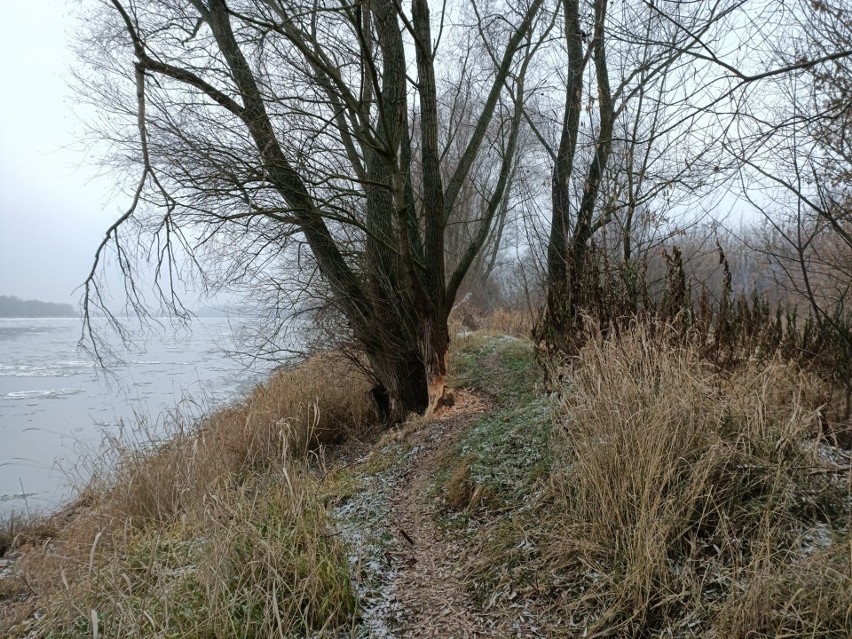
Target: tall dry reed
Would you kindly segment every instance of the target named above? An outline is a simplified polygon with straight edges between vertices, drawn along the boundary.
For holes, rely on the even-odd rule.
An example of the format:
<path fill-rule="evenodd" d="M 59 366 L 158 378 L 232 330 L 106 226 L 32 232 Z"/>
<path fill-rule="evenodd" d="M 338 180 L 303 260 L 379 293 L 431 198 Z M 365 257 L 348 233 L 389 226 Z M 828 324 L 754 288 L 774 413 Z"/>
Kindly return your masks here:
<path fill-rule="evenodd" d="M 760 365 L 752 363 L 723 374 L 705 362 L 695 348 L 683 347 L 640 326 L 617 337 L 592 339 L 582 349 L 566 375 L 565 400 L 555 438 L 556 455 L 546 560 L 551 569 L 569 582 L 565 602 L 572 613 L 586 618 L 590 630 L 622 636 L 642 636 L 659 631 L 698 632 L 729 619 L 727 636 L 746 636 L 746 612 L 730 613 L 742 591 L 761 575 L 789 569 L 806 557 L 806 540 L 818 530 L 842 530 L 849 512 L 843 485 L 826 467 L 818 454 L 819 412 L 806 401 L 812 380 L 793 366 L 776 361 Z M 836 636 L 850 628 L 849 611 L 816 618 L 802 606 L 807 628 L 832 627 Z M 836 580 L 827 579 L 809 584 L 813 591 L 835 592 Z M 824 544 L 840 543 L 829 534 Z M 852 575 L 841 579 L 848 590 Z"/>

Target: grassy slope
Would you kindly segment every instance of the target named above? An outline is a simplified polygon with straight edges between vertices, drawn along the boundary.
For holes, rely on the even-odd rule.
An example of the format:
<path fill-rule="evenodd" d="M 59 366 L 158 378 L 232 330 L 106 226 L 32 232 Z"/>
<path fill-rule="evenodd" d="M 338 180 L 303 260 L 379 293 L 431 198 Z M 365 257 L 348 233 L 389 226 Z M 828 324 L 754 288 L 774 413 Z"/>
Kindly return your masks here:
<path fill-rule="evenodd" d="M 441 525 L 458 536 L 460 542 L 470 546 L 472 560 L 469 567 L 469 582 L 479 604 L 485 607 L 506 604 L 520 595 L 534 600 L 538 593 L 537 577 L 531 569 L 531 559 L 538 556 L 534 523 L 545 498 L 546 484 L 551 471 L 552 455 L 550 444 L 555 401 L 542 393 L 540 372 L 535 362 L 532 345 L 526 340 L 481 334 L 461 343 L 451 365 L 456 385 L 470 386 L 490 397 L 493 407 L 473 423 L 460 437 L 454 450 L 447 456 L 443 472 L 437 475 L 433 494 L 446 503 Z"/>
<path fill-rule="evenodd" d="M 457 340 L 451 359 L 454 386 L 472 388 L 489 399 L 490 409 L 474 418 L 443 452 L 425 499 L 434 500 L 437 523 L 463 551 L 467 587 L 477 608 L 532 611 L 547 636 L 787 636 L 848 637 L 852 632 L 852 547 L 849 536 L 849 485 L 801 445 L 814 413 L 796 390 L 804 381 L 786 371 L 749 371 L 732 387 L 677 351 L 656 359 L 634 342 L 586 352 L 587 363 L 569 370 L 574 385 L 561 401 L 543 394 L 531 344 L 523 340 L 479 333 Z M 322 419 L 308 398 L 341 374 L 322 361 L 302 375 L 260 389 L 256 397 L 152 455 L 131 460 L 113 478 L 119 489 L 103 492 L 48 543 L 31 545 L 21 578 L 0 578 L 0 596 L 23 598 L 29 588 L 40 593 L 27 604 L 44 616 L 18 626 L 12 637 L 39 628 L 49 637 L 91 637 L 96 623 L 102 636 L 214 637 L 327 636 L 334 627 L 355 629 L 365 623 L 364 598 L 380 616 L 381 578 L 351 581 L 382 555 L 387 530 L 385 478 L 404 469 L 412 453 L 406 441 L 385 436 L 355 464 L 344 460 L 329 470 L 288 459 L 292 446 L 279 440 L 288 432 L 302 448 L 315 421 L 330 439 L 349 413 L 364 421 L 365 401 L 353 398 L 354 380 L 320 400 Z M 362 617 L 354 613 L 360 595 Z"/>
<path fill-rule="evenodd" d="M 809 397 L 811 380 L 791 366 L 778 362 L 750 363 L 732 373 L 718 374 L 687 348 L 658 343 L 641 331 L 612 343 L 591 343 L 565 372 L 570 382 L 559 401 L 542 396 L 530 344 L 515 340 L 474 338 L 454 357 L 457 379 L 492 395 L 496 406 L 463 433 L 436 482 L 434 497 L 445 501 L 443 524 L 470 548 L 469 585 L 482 607 L 513 604 L 536 609 L 550 636 L 703 636 L 749 637 L 806 636 L 845 639 L 852 635 L 852 538 L 850 534 L 850 474 L 825 458 L 826 443 L 814 438 L 819 406 Z"/>
<path fill-rule="evenodd" d="M 330 531 L 318 473 L 308 463 L 303 451 L 316 441 L 328 442 L 370 428 L 369 384 L 343 359 L 321 354 L 293 371 L 278 372 L 242 401 L 198 423 L 183 424 L 177 416 L 168 442 L 132 446 L 115 440 L 79 501 L 49 521 L 51 532 L 33 538 L 19 537 L 19 569 L 0 578 L 0 637 L 170 637 L 191 639 L 237 637 L 302 636 L 348 623 L 355 613 L 355 594 L 350 582 L 346 549 Z"/>

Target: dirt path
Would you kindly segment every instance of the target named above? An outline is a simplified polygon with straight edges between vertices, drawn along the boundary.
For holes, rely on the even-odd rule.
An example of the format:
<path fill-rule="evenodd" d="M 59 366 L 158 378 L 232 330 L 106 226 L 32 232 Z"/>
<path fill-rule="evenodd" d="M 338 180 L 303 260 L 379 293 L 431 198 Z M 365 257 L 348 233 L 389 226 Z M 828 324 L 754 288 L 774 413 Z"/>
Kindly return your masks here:
<path fill-rule="evenodd" d="M 474 613 L 459 572 L 464 562 L 464 549 L 446 537 L 435 524 L 435 502 L 427 497 L 431 479 L 438 468 L 440 458 L 455 441 L 458 434 L 475 416 L 488 408 L 481 398 L 468 392 L 460 394 L 457 404 L 437 417 L 420 432 L 413 433 L 411 438 L 424 437 L 422 451 L 403 472 L 400 477 L 402 490 L 396 491 L 391 501 L 391 520 L 396 528 L 395 544 L 400 550 L 398 555 L 402 566 L 397 575 L 394 589 L 401 607 L 405 613 L 399 636 L 425 638 L 451 637 L 466 638 L 508 636 L 499 623 L 489 615 Z"/>
<path fill-rule="evenodd" d="M 437 504 L 427 495 L 442 457 L 453 445 L 465 426 L 488 408 L 485 399 L 464 389 L 458 393 L 456 404 L 428 420 L 415 420 L 387 438 L 410 446 L 407 453 L 389 468 L 368 478 L 361 491 L 336 512 L 338 521 L 347 520 L 363 527 L 356 531 L 344 523 L 341 532 L 354 549 L 352 560 L 361 596 L 366 637 L 441 638 L 467 639 L 515 636 L 510 623 L 496 610 L 486 613 L 477 613 L 464 586 L 461 573 L 467 549 L 445 535 L 435 524 Z"/>

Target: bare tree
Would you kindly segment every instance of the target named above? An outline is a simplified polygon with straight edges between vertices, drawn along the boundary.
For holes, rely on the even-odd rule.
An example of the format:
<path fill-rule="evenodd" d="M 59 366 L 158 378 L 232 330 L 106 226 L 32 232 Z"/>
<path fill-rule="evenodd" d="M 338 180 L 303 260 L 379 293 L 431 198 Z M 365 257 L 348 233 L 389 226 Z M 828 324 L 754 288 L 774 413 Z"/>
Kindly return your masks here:
<path fill-rule="evenodd" d="M 623 266 L 629 267 L 635 256 L 637 234 L 641 226 L 653 226 L 654 208 L 671 207 L 672 190 L 690 194 L 715 182 L 714 140 L 701 133 L 708 123 L 702 120 L 700 98 L 713 89 L 690 62 L 688 53 L 720 37 L 720 25 L 728 18 L 738 2 L 666 3 L 664 10 L 653 3 L 639 4 L 626 2 L 563 0 L 560 4 L 562 15 L 563 54 L 567 69 L 563 90 L 562 118 L 553 144 L 531 116 L 531 123 L 552 161 L 550 233 L 547 243 L 547 304 L 538 335 L 544 347 L 559 346 L 581 310 L 581 290 L 591 244 L 595 236 L 611 228 L 621 246 Z M 635 281 L 627 283 L 635 302 Z"/>
<path fill-rule="evenodd" d="M 509 183 L 524 99 L 524 78 L 532 53 L 542 1 L 473 3 L 476 19 L 471 28 L 461 28 L 445 2 L 434 17 L 427 0 L 413 0 L 407 11 L 398 0 L 313 1 L 309 0 L 109 0 L 93 19 L 92 77 L 83 86 L 100 102 L 115 150 L 112 162 L 133 161 L 142 173 L 127 211 L 107 232 L 86 285 L 84 304 L 87 315 L 105 306 L 97 275 L 98 261 L 112 248 L 128 278 L 132 304 L 144 311 L 134 292 L 128 243 L 147 232 L 157 246 L 154 259 L 166 283 L 176 264 L 174 250 L 179 244 L 197 267 L 210 273 L 210 256 L 219 282 L 236 282 L 307 249 L 325 290 L 363 351 L 377 383 L 374 395 L 387 420 L 398 421 L 408 412 L 437 406 L 445 397 L 446 354 L 449 341 L 446 319 L 462 280 L 491 232 Z M 467 121 L 470 128 L 449 172 L 439 143 L 444 113 L 438 91 L 440 73 L 458 72 L 458 64 L 450 68 L 441 51 L 485 42 L 491 57 L 463 61 L 463 71 L 482 98 Z M 502 149 L 495 178 L 489 182 L 485 206 L 450 273 L 445 266 L 447 225 L 499 113 L 502 124 L 492 141 Z M 170 286 L 160 288 L 167 307 L 181 309 Z M 136 121 L 136 142 L 131 141 L 126 125 L 132 116 Z M 407 61 L 413 50 L 416 79 Z"/>
<path fill-rule="evenodd" d="M 749 75 L 729 65 L 724 66 L 739 83 L 760 84 L 761 90 L 746 96 L 736 135 L 726 142 L 726 148 L 741 167 L 742 193 L 762 213 L 771 230 L 761 248 L 768 253 L 777 269 L 780 284 L 805 301 L 818 327 L 834 333 L 852 354 L 850 303 L 852 292 L 852 216 L 850 212 L 852 180 L 850 135 L 852 124 L 852 11 L 845 2 L 801 2 L 792 4 L 785 13 L 783 27 L 771 42 L 770 69 Z"/>

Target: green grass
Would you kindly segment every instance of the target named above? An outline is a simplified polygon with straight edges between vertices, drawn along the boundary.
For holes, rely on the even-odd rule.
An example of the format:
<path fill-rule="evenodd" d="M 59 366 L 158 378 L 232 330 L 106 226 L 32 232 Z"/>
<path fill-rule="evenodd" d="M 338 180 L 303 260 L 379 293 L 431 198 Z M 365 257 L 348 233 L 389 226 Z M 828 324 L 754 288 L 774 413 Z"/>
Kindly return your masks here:
<path fill-rule="evenodd" d="M 450 368 L 451 384 L 457 386 L 466 386 L 487 393 L 498 406 L 509 406 L 533 400 L 542 375 L 536 364 L 533 346 L 529 341 L 507 336 L 497 336 L 482 332 L 465 338 L 454 345 L 450 358 Z"/>
<path fill-rule="evenodd" d="M 514 589 L 521 591 L 533 584 L 536 575 L 527 570 L 531 556 L 538 552 L 533 532 L 526 527 L 538 506 L 552 465 L 551 440 L 553 401 L 541 391 L 541 370 L 536 363 L 532 344 L 524 340 L 478 333 L 465 340 L 451 358 L 452 383 L 459 387 L 467 386 L 487 396 L 493 407 L 473 421 L 460 436 L 436 478 L 430 495 L 435 499 L 452 502 L 461 477 L 471 484 L 465 488 L 469 495 L 478 489 L 479 499 L 463 509 L 439 508 L 438 523 L 445 531 L 473 548 L 472 556 L 481 556 L 483 561 L 469 566 L 469 585 L 477 600 L 482 604 L 498 595 L 499 584 L 511 582 Z"/>
<path fill-rule="evenodd" d="M 453 354 L 452 365 L 453 383 L 458 386 L 468 386 L 486 394 L 494 407 L 475 420 L 461 435 L 445 469 L 445 476 L 454 465 L 462 462 L 469 465 L 471 479 L 478 485 L 486 485 L 500 508 L 509 508 L 522 505 L 537 482 L 548 474 L 551 461 L 548 444 L 551 430 L 551 402 L 539 392 L 540 372 L 535 363 L 532 345 L 526 341 L 503 337 L 481 337 L 462 346 L 461 350 Z"/>

